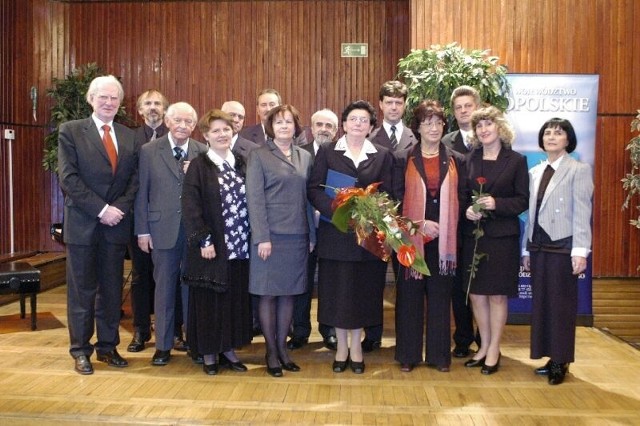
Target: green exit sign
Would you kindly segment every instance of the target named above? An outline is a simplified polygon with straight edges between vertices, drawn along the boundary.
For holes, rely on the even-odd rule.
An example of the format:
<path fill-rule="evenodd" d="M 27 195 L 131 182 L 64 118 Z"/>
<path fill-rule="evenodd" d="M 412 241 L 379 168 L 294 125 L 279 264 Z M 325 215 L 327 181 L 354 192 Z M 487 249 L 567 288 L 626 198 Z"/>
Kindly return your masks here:
<path fill-rule="evenodd" d="M 368 57 L 368 43 L 341 43 L 341 57 Z"/>

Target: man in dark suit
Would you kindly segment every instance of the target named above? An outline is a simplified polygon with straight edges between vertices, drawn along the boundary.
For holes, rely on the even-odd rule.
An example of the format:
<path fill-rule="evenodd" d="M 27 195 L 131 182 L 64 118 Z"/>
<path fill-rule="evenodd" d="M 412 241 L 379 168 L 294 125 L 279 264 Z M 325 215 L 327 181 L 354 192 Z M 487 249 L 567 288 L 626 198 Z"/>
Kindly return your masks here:
<path fill-rule="evenodd" d="M 151 252 L 154 268 L 154 278 L 156 283 L 154 309 L 155 313 L 155 336 L 156 350 L 152 358 L 152 365 L 161 366 L 169 363 L 171 350 L 174 345 L 175 311 L 175 295 L 181 271 L 186 241 L 181 211 L 182 182 L 191 159 L 208 150 L 207 146 L 189 138 L 197 122 L 197 113 L 188 103 L 180 102 L 169 106 L 165 118 L 165 123 L 169 130 L 168 134 L 142 146 L 140 151 L 139 172 L 140 187 L 135 202 L 135 233 L 138 237 L 138 245 L 143 252 Z M 183 309 L 186 315 L 186 303 L 188 299 L 188 288 L 182 285 L 182 293 Z"/>
<path fill-rule="evenodd" d="M 122 293 L 123 267 L 126 245 L 129 240 L 131 225 L 130 212 L 138 186 L 136 171 L 137 161 L 133 131 L 113 121 L 124 96 L 120 82 L 114 76 L 103 76 L 93 79 L 85 97 L 93 109 L 92 117 L 63 123 L 59 130 L 59 181 L 65 197 L 63 234 L 67 250 L 67 306 L 70 341 L 70 353 L 75 360 L 75 370 L 81 374 L 92 374 L 94 370 L 90 358 L 95 348 L 98 360 L 114 367 L 127 367 L 127 361 L 118 354 L 120 310 Z M 90 343 L 94 330 L 94 320 L 98 338 L 95 346 Z"/>
<path fill-rule="evenodd" d="M 369 135 L 368 139 L 375 144 L 381 145 L 393 152 L 404 150 L 418 143 L 417 139 L 411 130 L 401 121 L 405 111 L 408 90 L 405 84 L 399 81 L 387 81 L 381 87 L 379 93 L 379 106 L 383 114 L 383 118 L 382 125 L 376 129 Z M 380 347 L 383 328 L 383 324 L 378 325 L 365 328 L 365 338 L 362 343 L 362 348 L 364 352 L 370 352 Z M 392 264 L 395 276 L 399 268 L 396 256 L 392 256 Z"/>
<path fill-rule="evenodd" d="M 153 265 L 150 254 L 144 252 L 138 247 L 136 235 L 132 232 L 132 237 L 129 248 L 132 266 L 131 295 L 131 306 L 134 332 L 132 340 L 126 349 L 130 352 L 139 352 L 145 349 L 145 343 L 151 339 L 151 317 L 153 302 L 153 294 L 155 287 L 155 283 L 153 279 Z M 147 90 L 138 97 L 137 104 L 138 113 L 144 120 L 144 124 L 135 131 L 135 144 L 137 153 L 143 144 L 161 137 L 167 133 L 167 128 L 164 123 L 164 115 L 169 103 L 162 93 L 155 90 Z"/>
<path fill-rule="evenodd" d="M 240 102 L 234 101 L 225 101 L 220 109 L 231 116 L 233 120 L 233 135 L 231 143 L 231 148 L 232 152 L 241 156 L 246 162 L 250 151 L 258 146 L 257 144 L 240 136 L 239 134 L 243 127 L 245 116 L 245 108 Z"/>
<path fill-rule="evenodd" d="M 306 292 L 295 297 L 293 317 L 293 334 L 287 344 L 288 348 L 292 350 L 300 348 L 307 344 L 311 331 L 310 311 L 315 279 L 317 260 L 316 248 L 308 256 L 308 275 L 307 280 L 308 286 Z M 321 109 L 311 116 L 313 142 L 301 146 L 301 148 L 307 150 L 314 160 L 320 145 L 334 140 L 338 129 L 338 118 L 334 112 L 328 109 Z M 324 346 L 335 351 L 337 347 L 337 341 L 334 328 L 323 324 L 319 324 L 319 331 L 323 338 Z M 319 212 L 315 211 L 314 216 L 315 227 L 318 228 Z"/>
<path fill-rule="evenodd" d="M 459 86 L 452 92 L 451 105 L 459 130 L 451 132 L 444 136 L 442 140 L 443 144 L 460 153 L 467 154 L 472 148 L 470 139 L 472 135 L 471 118 L 472 113 L 481 106 L 481 99 L 479 93 L 475 88 L 468 86 Z M 471 354 L 470 345 L 475 341 L 479 344 L 479 334 L 476 338 L 473 326 L 473 315 L 470 303 L 466 304 L 466 294 L 464 290 L 464 271 L 459 267 L 455 277 L 452 295 L 452 307 L 456 329 L 453 336 L 455 344 L 452 355 L 459 358 L 467 357 Z M 459 250 L 458 258 L 462 259 L 462 251 Z"/>
<path fill-rule="evenodd" d="M 267 117 L 268 112 L 275 107 L 282 104 L 282 99 L 278 91 L 272 88 L 263 89 L 258 95 L 257 100 L 257 112 L 260 119 L 259 123 L 244 129 L 240 134 L 240 136 L 253 142 L 259 145 L 263 145 L 266 140 L 266 135 L 264 127 Z M 301 132 L 294 140 L 295 145 L 303 145 L 307 143 L 305 132 Z"/>
<path fill-rule="evenodd" d="M 373 131 L 368 138 L 372 142 L 376 144 L 381 145 L 393 151 L 405 149 L 417 143 L 417 140 L 412 131 L 403 123 L 402 118 L 405 111 L 407 94 L 408 90 L 404 83 L 397 81 L 387 81 L 381 86 L 379 94 L 379 106 L 383 114 L 383 120 L 382 125 Z"/>

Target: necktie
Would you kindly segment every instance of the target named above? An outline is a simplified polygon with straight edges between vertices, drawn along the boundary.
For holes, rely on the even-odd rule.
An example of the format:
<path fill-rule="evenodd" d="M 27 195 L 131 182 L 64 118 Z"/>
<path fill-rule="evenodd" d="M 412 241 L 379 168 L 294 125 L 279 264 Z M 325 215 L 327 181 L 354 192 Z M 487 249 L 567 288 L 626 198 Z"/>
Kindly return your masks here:
<path fill-rule="evenodd" d="M 157 133 L 156 129 L 153 129 L 153 132 L 151 136 L 150 141 L 152 141 L 156 139 L 157 137 Z"/>
<path fill-rule="evenodd" d="M 394 149 L 397 147 L 398 143 L 398 141 L 396 135 L 396 126 L 394 125 L 393 124 L 390 128 L 391 131 L 390 140 L 392 148 Z"/>
<path fill-rule="evenodd" d="M 117 154 L 116 150 L 115 145 L 111 137 L 110 132 L 111 128 L 106 124 L 102 126 L 103 132 L 103 136 L 102 141 L 107 153 L 112 169 L 112 174 L 116 175 L 115 174 L 116 169 L 117 165 Z"/>
<path fill-rule="evenodd" d="M 466 134 L 466 133 L 461 132 L 462 137 L 464 146 L 465 146 L 467 151 L 470 151 L 471 149 L 471 145 L 468 141 L 468 137 Z"/>
<path fill-rule="evenodd" d="M 184 158 L 184 152 L 182 148 L 176 146 L 173 149 L 175 153 L 174 156 L 175 159 L 179 161 L 183 158 Z"/>
<path fill-rule="evenodd" d="M 537 200 L 541 201 L 543 198 L 549 183 L 555 171 L 551 166 L 552 165 L 547 165 L 544 171 L 543 175 L 541 179 L 540 184 L 538 191 Z"/>

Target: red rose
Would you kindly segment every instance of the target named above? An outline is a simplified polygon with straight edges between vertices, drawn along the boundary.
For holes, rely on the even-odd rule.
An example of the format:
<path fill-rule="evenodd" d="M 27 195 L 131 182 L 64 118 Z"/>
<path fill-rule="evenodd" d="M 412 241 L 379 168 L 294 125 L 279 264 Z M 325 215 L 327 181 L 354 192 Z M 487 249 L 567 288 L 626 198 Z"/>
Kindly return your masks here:
<path fill-rule="evenodd" d="M 485 177 L 480 176 L 476 178 L 476 180 L 479 185 L 483 185 L 486 184 L 487 181 Z"/>

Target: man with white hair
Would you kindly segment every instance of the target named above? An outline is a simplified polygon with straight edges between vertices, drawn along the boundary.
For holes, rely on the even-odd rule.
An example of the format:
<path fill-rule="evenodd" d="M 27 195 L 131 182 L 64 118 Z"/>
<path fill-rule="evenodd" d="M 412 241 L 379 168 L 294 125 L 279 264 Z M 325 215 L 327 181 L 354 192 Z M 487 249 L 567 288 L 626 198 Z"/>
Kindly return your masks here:
<path fill-rule="evenodd" d="M 95 78 L 90 84 L 85 100 L 94 108 L 90 118 L 65 122 L 59 128 L 58 172 L 60 184 L 65 197 L 63 234 L 67 252 L 67 310 L 70 341 L 70 353 L 75 361 L 75 371 L 82 375 L 94 374 L 90 358 L 95 348 L 98 360 L 114 367 L 128 367 L 127 361 L 118 354 L 120 312 L 124 256 L 131 229 L 130 211 L 138 188 L 136 169 L 137 165 L 133 131 L 113 121 L 125 94 L 119 80 L 112 75 Z M 95 345 L 90 342 L 94 332 L 94 321 L 98 339 Z"/>
<path fill-rule="evenodd" d="M 138 237 L 138 244 L 141 250 L 151 254 L 154 266 L 153 276 L 156 283 L 154 304 L 155 320 L 155 338 L 156 350 L 152 358 L 152 365 L 161 366 L 168 364 L 174 343 L 176 286 L 179 281 L 186 245 L 186 239 L 181 210 L 182 183 L 190 161 L 201 153 L 207 153 L 208 146 L 189 138 L 197 123 L 197 114 L 192 106 L 184 102 L 179 102 L 169 106 L 165 116 L 165 123 L 169 131 L 165 136 L 144 144 L 140 150 L 139 167 L 139 176 L 140 186 L 135 202 L 135 233 Z M 186 303 L 188 299 L 188 288 L 182 284 L 183 310 L 186 318 Z"/>
<path fill-rule="evenodd" d="M 288 348 L 292 350 L 300 348 L 307 344 L 311 330 L 310 313 L 317 261 L 317 257 L 315 247 L 314 251 L 309 254 L 308 261 L 308 286 L 305 293 L 296 296 L 294 303 L 293 322 L 293 334 L 287 344 Z M 323 109 L 314 113 L 311 118 L 311 130 L 314 138 L 313 142 L 300 146 L 311 153 L 313 160 L 315 156 L 321 144 L 333 142 L 337 133 L 338 127 L 338 118 L 334 112 L 328 109 Z M 319 331 L 323 338 L 324 346 L 332 350 L 336 350 L 337 346 L 337 341 L 334 328 L 323 324 L 319 324 Z M 319 212 L 316 211 L 314 216 L 316 229 L 318 226 Z"/>

